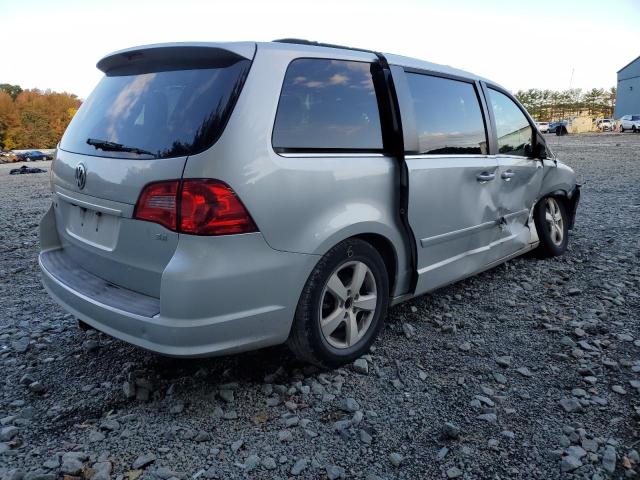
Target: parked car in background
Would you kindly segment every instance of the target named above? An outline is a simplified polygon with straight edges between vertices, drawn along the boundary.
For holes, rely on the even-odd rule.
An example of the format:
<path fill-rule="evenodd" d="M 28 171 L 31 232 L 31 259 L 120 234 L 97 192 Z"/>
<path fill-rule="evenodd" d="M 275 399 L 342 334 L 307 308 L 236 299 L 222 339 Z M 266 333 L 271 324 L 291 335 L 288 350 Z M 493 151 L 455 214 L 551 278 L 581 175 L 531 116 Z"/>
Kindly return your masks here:
<path fill-rule="evenodd" d="M 631 115 L 626 115 L 620 118 L 620 132 L 624 132 L 630 129 L 633 133 L 640 131 L 640 114 L 635 114 Z"/>
<path fill-rule="evenodd" d="M 541 133 L 548 133 L 549 129 L 549 122 L 537 122 L 535 123 Z"/>
<path fill-rule="evenodd" d="M 568 133 L 568 128 L 569 122 L 566 120 L 561 120 L 563 121 L 550 122 L 548 128 L 548 133 L 554 133 L 557 135 L 564 135 Z"/>
<path fill-rule="evenodd" d="M 604 119 L 597 119 L 596 122 L 596 128 L 599 130 L 603 132 L 608 131 L 612 131 L 614 127 L 615 123 L 615 119 L 606 118 L 602 118 Z"/>
<path fill-rule="evenodd" d="M 275 42 L 164 44 L 132 48 L 109 55 L 97 63 L 105 75 L 74 117 L 61 140 L 51 172 L 52 202 L 40 225 L 40 263 L 45 287 L 55 300 L 89 326 L 136 345 L 165 355 L 195 357 L 239 352 L 284 343 L 301 359 L 328 368 L 352 362 L 367 351 L 382 328 L 388 307 L 495 266 L 532 250 L 547 258 L 565 253 L 580 193 L 574 172 L 554 156 L 523 106 L 500 85 L 464 71 L 411 58 L 286 38 Z"/>
<path fill-rule="evenodd" d="M 53 155 L 43 152 L 39 150 L 32 150 L 16 153 L 16 155 L 19 161 L 29 161 L 48 160 L 53 160 Z"/>

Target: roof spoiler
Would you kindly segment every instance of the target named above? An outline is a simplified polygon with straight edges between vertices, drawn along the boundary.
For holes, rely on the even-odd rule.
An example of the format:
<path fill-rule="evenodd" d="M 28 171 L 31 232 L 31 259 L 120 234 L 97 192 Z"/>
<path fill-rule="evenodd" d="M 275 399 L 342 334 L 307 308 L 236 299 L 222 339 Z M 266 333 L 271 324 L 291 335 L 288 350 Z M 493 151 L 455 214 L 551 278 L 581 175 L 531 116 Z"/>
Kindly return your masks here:
<path fill-rule="evenodd" d="M 256 44 L 252 42 L 224 43 L 170 43 L 149 45 L 130 48 L 114 52 L 102 58 L 96 65 L 98 69 L 109 75 L 122 75 L 165 70 L 170 70 L 225 67 L 243 59 L 253 60 L 256 49 Z"/>

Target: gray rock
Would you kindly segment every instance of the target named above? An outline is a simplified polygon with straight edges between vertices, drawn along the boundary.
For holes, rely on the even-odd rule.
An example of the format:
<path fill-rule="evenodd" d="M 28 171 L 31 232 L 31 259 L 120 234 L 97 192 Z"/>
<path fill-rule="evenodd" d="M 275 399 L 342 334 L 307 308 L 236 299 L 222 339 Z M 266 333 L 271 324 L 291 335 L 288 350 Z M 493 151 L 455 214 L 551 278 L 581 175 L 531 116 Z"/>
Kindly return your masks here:
<path fill-rule="evenodd" d="M 220 390 L 218 393 L 219 397 L 227 403 L 233 403 L 235 399 L 234 396 L 234 392 L 235 391 L 226 389 L 227 390 Z"/>
<path fill-rule="evenodd" d="M 579 446 L 573 446 L 567 447 L 566 451 L 567 455 L 577 458 L 581 459 L 583 457 L 587 455 L 587 454 L 586 450 Z"/>
<path fill-rule="evenodd" d="M 235 453 L 236 453 L 241 449 L 244 444 L 243 440 L 237 440 L 231 444 L 231 450 Z"/>
<path fill-rule="evenodd" d="M 500 356 L 495 358 L 495 360 L 498 365 L 502 367 L 506 368 L 511 366 L 512 358 L 511 356 Z"/>
<path fill-rule="evenodd" d="M 602 465 L 605 470 L 610 473 L 614 473 L 616 465 L 616 451 L 614 447 L 610 445 L 607 445 L 602 456 Z"/>
<path fill-rule="evenodd" d="M 275 459 L 271 458 L 273 457 L 263 457 L 261 463 L 263 467 L 267 470 L 273 470 L 277 468 L 277 465 Z"/>
<path fill-rule="evenodd" d="M 102 430 L 112 431 L 116 431 L 120 429 L 120 424 L 117 420 L 113 419 L 106 419 L 100 423 L 100 427 L 98 427 Z"/>
<path fill-rule="evenodd" d="M 105 439 L 105 435 L 98 431 L 91 431 L 88 436 L 88 441 L 91 443 L 95 443 L 103 441 Z"/>
<path fill-rule="evenodd" d="M 443 431 L 443 436 L 448 439 L 457 440 L 460 436 L 461 430 L 458 426 L 451 422 L 447 422 L 444 424 Z"/>
<path fill-rule="evenodd" d="M 446 447 L 442 447 L 438 452 L 436 456 L 436 459 L 440 461 L 444 459 L 448 453 L 449 451 L 450 450 Z"/>
<path fill-rule="evenodd" d="M 94 472 L 92 476 L 91 475 L 91 480 L 109 480 L 111 476 L 112 468 L 112 464 L 108 460 L 104 462 L 98 462 L 94 464 L 92 468 Z"/>
<path fill-rule="evenodd" d="M 626 395 L 627 392 L 626 391 L 622 386 L 618 385 L 613 385 L 611 388 L 612 391 L 621 395 Z"/>
<path fill-rule="evenodd" d="M 212 438 L 211 437 L 209 433 L 205 431 L 199 431 L 197 435 L 195 436 L 194 441 L 199 442 L 204 442 L 208 441 Z"/>
<path fill-rule="evenodd" d="M 353 413 L 361 409 L 359 404 L 354 398 L 348 397 L 341 402 L 340 407 L 343 411 Z"/>
<path fill-rule="evenodd" d="M 299 458 L 294 464 L 291 469 L 290 473 L 295 476 L 299 475 L 303 471 L 307 468 L 308 462 L 309 461 L 305 458 Z"/>
<path fill-rule="evenodd" d="M 88 352 L 93 352 L 99 349 L 99 342 L 93 339 L 90 339 L 83 342 L 83 348 Z"/>
<path fill-rule="evenodd" d="M 373 439 L 371 435 L 365 430 L 360 428 L 359 433 L 359 438 L 362 443 L 369 445 L 371 444 Z"/>
<path fill-rule="evenodd" d="M 123 384 L 122 388 L 124 396 L 128 399 L 132 399 L 135 398 L 136 394 L 136 390 L 135 383 L 127 381 L 126 380 Z"/>
<path fill-rule="evenodd" d="M 449 468 L 446 472 L 446 474 L 448 479 L 453 479 L 461 477 L 464 473 L 457 467 L 456 466 Z"/>
<path fill-rule="evenodd" d="M 152 453 L 148 453 L 138 457 L 132 464 L 132 469 L 136 470 L 144 468 L 156 461 L 156 456 Z"/>
<path fill-rule="evenodd" d="M 345 477 L 345 472 L 344 468 L 334 465 L 328 465 L 325 469 L 327 477 L 329 480 L 333 480 L 344 479 Z"/>
<path fill-rule="evenodd" d="M 497 415 L 494 413 L 485 413 L 487 414 L 482 414 L 477 417 L 480 420 L 485 421 L 491 423 L 496 423 L 497 419 Z"/>
<path fill-rule="evenodd" d="M 500 384 L 504 385 L 507 384 L 508 380 L 507 380 L 506 376 L 501 373 L 497 372 L 494 372 L 493 375 L 494 379 Z"/>
<path fill-rule="evenodd" d="M 414 326 L 408 323 L 403 323 L 402 326 L 403 331 L 405 336 L 409 339 L 415 336 L 416 330 Z"/>
<path fill-rule="evenodd" d="M 28 387 L 30 391 L 37 394 L 41 394 L 45 392 L 46 391 L 46 387 L 40 382 L 38 381 L 34 381 L 36 382 L 31 383 Z"/>
<path fill-rule="evenodd" d="M 522 375 L 526 377 L 532 377 L 533 375 L 533 374 L 529 369 L 529 368 L 525 366 L 523 367 L 519 367 L 516 371 Z"/>
<path fill-rule="evenodd" d="M 250 471 L 257 467 L 258 466 L 260 462 L 260 457 L 257 455 L 253 454 L 248 456 L 244 463 L 244 468 L 246 471 Z"/>
<path fill-rule="evenodd" d="M 25 473 L 23 470 L 16 468 L 10 470 L 3 475 L 2 480 L 23 480 Z M 0 472 L 2 471 L 0 468 Z"/>
<path fill-rule="evenodd" d="M 8 426 L 0 429 L 0 441 L 4 441 L 3 442 L 12 440 L 17 435 L 19 431 L 17 427 L 13 426 Z"/>
<path fill-rule="evenodd" d="M 43 464 L 44 467 L 50 469 L 56 469 L 60 467 L 60 456 L 58 455 L 54 455 L 54 456 L 50 458 L 46 461 Z"/>
<path fill-rule="evenodd" d="M 396 452 L 393 452 L 389 454 L 389 459 L 392 464 L 396 467 L 400 466 L 404 459 L 404 457 L 400 454 Z"/>
<path fill-rule="evenodd" d="M 353 364 L 353 368 L 355 372 L 362 374 L 367 375 L 369 370 L 368 363 L 365 359 L 361 358 L 357 358 Z"/>
<path fill-rule="evenodd" d="M 281 442 L 289 442 L 293 440 L 293 436 L 290 430 L 281 430 L 278 434 L 278 440 Z"/>
<path fill-rule="evenodd" d="M 565 412 L 569 413 L 578 412 L 582 410 L 582 406 L 577 398 L 572 397 L 570 398 L 564 398 L 559 401 L 560 405 L 561 405 Z"/>
<path fill-rule="evenodd" d="M 570 456 L 566 456 L 562 458 L 560 467 L 562 472 L 567 473 L 577 469 L 583 465 L 580 459 Z"/>
<path fill-rule="evenodd" d="M 26 352 L 29 347 L 30 341 L 29 337 L 24 337 L 16 341 L 11 342 L 11 346 L 14 351 L 18 353 L 22 353 Z"/>
<path fill-rule="evenodd" d="M 61 469 L 62 473 L 75 476 L 80 474 L 82 471 L 84 466 L 83 462 L 76 458 L 63 458 Z"/>

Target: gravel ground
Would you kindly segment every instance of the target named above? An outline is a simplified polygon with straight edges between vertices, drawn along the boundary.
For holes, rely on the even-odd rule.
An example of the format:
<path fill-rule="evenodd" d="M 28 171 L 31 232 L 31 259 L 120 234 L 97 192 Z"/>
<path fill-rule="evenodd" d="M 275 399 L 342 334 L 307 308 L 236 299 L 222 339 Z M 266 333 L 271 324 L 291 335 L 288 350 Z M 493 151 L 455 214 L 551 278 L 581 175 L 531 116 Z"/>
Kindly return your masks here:
<path fill-rule="evenodd" d="M 566 256 L 543 261 L 527 256 L 390 310 L 387 325 L 373 352 L 351 367 L 323 373 L 295 363 L 282 347 L 225 358 L 187 361 L 163 358 L 94 332 L 79 331 L 73 318 L 53 303 L 41 286 L 37 269 L 37 225 L 49 204 L 48 173 L 8 177 L 9 165 L 0 165 L 0 389 L 0 477 L 15 480 L 52 480 L 64 474 L 97 479 L 242 478 L 494 478 L 623 478 L 640 472 L 638 417 L 640 410 L 640 134 L 604 134 L 547 138 L 559 156 L 577 171 L 584 193 Z"/>

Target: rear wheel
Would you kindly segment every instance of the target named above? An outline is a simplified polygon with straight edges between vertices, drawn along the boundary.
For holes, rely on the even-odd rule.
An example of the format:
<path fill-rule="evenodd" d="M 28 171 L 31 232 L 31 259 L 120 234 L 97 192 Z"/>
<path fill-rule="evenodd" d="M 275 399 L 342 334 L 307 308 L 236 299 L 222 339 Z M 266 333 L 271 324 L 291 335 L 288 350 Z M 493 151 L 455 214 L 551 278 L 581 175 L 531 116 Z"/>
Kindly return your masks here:
<path fill-rule="evenodd" d="M 540 243 L 536 252 L 543 257 L 552 257 L 561 255 L 566 251 L 568 242 L 568 221 L 566 209 L 564 203 L 560 199 L 553 197 L 546 197 L 537 203 L 534 213 L 534 219 Z"/>
<path fill-rule="evenodd" d="M 633 125 L 632 128 L 632 132 L 635 133 L 637 132 L 637 129 L 635 125 Z"/>
<path fill-rule="evenodd" d="M 299 359 L 324 367 L 333 368 L 355 360 L 367 351 L 382 327 L 389 302 L 389 284 L 384 262 L 376 249 L 366 242 L 358 239 L 349 239 L 332 248 L 317 264 L 306 283 L 300 298 L 288 343 L 289 347 Z"/>
<path fill-rule="evenodd" d="M 623 126 L 621 124 L 620 127 L 620 132 L 623 133 L 624 133 L 625 130 Z"/>

